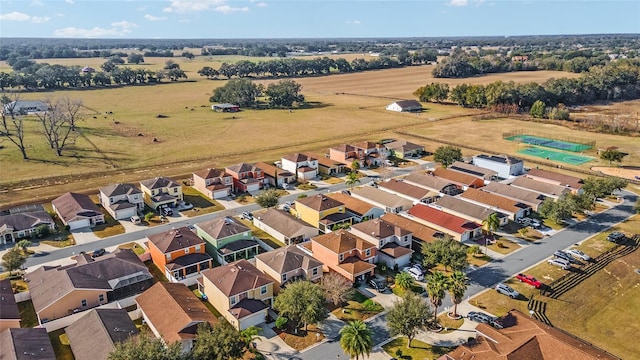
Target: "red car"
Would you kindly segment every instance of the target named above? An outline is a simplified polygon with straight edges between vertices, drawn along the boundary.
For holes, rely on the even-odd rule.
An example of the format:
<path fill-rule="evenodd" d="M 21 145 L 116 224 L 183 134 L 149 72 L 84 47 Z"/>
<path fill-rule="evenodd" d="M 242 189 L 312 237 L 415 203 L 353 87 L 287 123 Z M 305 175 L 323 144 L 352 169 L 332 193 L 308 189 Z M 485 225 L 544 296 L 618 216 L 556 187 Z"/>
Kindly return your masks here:
<path fill-rule="evenodd" d="M 533 276 L 527 275 L 521 273 L 517 275 L 516 276 L 516 277 L 519 281 L 524 282 L 533 286 L 536 288 L 540 288 L 543 284 Z"/>

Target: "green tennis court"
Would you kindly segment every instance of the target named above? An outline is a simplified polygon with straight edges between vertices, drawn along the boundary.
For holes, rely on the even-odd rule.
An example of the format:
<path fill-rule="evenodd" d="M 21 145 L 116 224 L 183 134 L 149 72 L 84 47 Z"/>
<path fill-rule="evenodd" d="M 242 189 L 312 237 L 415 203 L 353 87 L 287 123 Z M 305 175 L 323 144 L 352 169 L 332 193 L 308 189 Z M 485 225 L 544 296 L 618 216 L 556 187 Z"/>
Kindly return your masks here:
<path fill-rule="evenodd" d="M 583 156 L 572 154 L 563 153 L 540 148 L 536 147 L 529 147 L 518 151 L 518 153 L 532 156 L 542 158 L 548 160 L 556 161 L 561 162 L 572 165 L 579 165 L 593 160 L 592 157 Z"/>
<path fill-rule="evenodd" d="M 528 135 L 522 134 L 508 137 L 505 139 L 512 141 L 516 141 L 534 145 L 575 152 L 581 152 L 592 148 L 593 146 L 589 144 L 582 144 L 573 142 L 557 140 L 552 139 L 538 136 Z"/>

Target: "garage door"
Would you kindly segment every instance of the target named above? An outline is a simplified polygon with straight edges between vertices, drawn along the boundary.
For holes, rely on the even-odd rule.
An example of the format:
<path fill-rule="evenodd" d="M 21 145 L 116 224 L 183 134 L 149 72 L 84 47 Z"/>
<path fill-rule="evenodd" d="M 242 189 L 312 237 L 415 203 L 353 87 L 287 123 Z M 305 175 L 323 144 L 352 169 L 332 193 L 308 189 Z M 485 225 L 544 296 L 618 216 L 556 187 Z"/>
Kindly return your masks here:
<path fill-rule="evenodd" d="M 137 214 L 135 206 L 131 208 L 125 209 L 120 210 L 116 212 L 116 216 L 118 220 L 128 220 L 133 216 Z"/>
<path fill-rule="evenodd" d="M 89 219 L 83 219 L 81 220 L 73 221 L 68 223 L 69 227 L 71 230 L 85 227 L 89 227 L 90 225 Z"/>
<path fill-rule="evenodd" d="M 260 311 L 260 312 L 250 315 L 240 320 L 240 329 L 241 331 L 251 326 L 256 326 L 264 322 L 265 318 L 265 313 L 264 311 Z"/>

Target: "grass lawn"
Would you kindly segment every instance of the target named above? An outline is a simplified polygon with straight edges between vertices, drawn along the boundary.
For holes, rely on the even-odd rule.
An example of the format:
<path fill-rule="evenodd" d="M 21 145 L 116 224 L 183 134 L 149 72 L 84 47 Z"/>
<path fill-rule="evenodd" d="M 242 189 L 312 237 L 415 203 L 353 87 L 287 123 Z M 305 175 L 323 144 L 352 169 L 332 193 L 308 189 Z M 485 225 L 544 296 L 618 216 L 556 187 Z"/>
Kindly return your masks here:
<path fill-rule="evenodd" d="M 39 241 L 40 243 L 58 248 L 61 248 L 75 245 L 75 239 L 73 239 L 73 235 L 68 234 L 65 240 L 43 240 Z"/>
<path fill-rule="evenodd" d="M 298 329 L 298 334 L 294 334 L 293 331 L 284 331 L 279 333 L 280 338 L 282 338 L 286 344 L 299 351 L 305 349 L 310 346 L 324 339 L 324 335 L 320 329 L 313 325 L 308 325 L 308 331 L 304 331 L 304 328 Z"/>
<path fill-rule="evenodd" d="M 74 358 L 70 345 L 68 343 L 68 339 L 64 330 L 65 329 L 59 329 L 48 334 L 52 344 L 55 355 L 57 360 L 73 360 Z"/>
<path fill-rule="evenodd" d="M 447 314 L 443 314 L 439 316 L 438 317 L 438 322 L 443 328 L 443 330 L 438 334 L 444 334 L 452 332 L 458 329 L 464 323 L 464 319 L 463 318 L 455 320 L 448 317 Z M 453 311 L 453 309 L 450 310 Z"/>
<path fill-rule="evenodd" d="M 168 282 L 168 280 L 162 271 L 150 260 L 145 262 L 145 264 L 155 279 L 156 281 L 163 282 Z"/>
<path fill-rule="evenodd" d="M 180 212 L 188 217 L 191 217 L 204 214 L 211 213 L 217 211 L 223 210 L 224 208 L 218 201 L 208 198 L 203 194 L 196 190 L 190 186 L 182 186 L 183 191 L 184 201 L 193 205 L 194 206 L 192 209 L 185 211 Z"/>
<path fill-rule="evenodd" d="M 499 237 L 496 242 L 487 246 L 487 248 L 498 253 L 506 255 L 520 248 L 519 245 L 511 241 L 506 238 Z M 484 249 L 484 246 L 480 247 Z M 498 244 L 502 244 L 501 246 Z"/>
<path fill-rule="evenodd" d="M 454 349 L 453 348 L 434 346 L 430 345 L 419 340 L 412 340 L 410 349 L 407 345 L 407 337 L 399 337 L 386 344 L 382 347 L 385 352 L 391 356 L 399 359 L 408 360 L 436 359 Z M 396 352 L 400 349 L 402 356 Z"/>
<path fill-rule="evenodd" d="M 105 222 L 103 224 L 99 224 L 92 228 L 93 232 L 97 237 L 101 238 L 105 238 L 125 233 L 125 229 L 123 225 L 118 221 L 114 219 L 111 215 L 104 211 Z"/>
<path fill-rule="evenodd" d="M 381 305 L 374 303 L 359 291 L 355 290 L 351 298 L 346 305 L 339 307 L 332 311 L 333 314 L 341 320 L 345 321 L 356 320 L 364 320 L 373 316 L 383 311 L 384 309 Z"/>
<path fill-rule="evenodd" d="M 126 243 L 119 246 L 118 247 L 118 248 L 125 249 L 132 249 L 135 254 L 140 255 L 144 254 L 146 250 L 140 245 L 138 243 L 134 242 L 129 242 L 131 243 Z"/>
<path fill-rule="evenodd" d="M 251 221 L 244 219 L 238 220 L 247 226 L 252 229 L 253 236 L 257 237 L 266 243 L 274 249 L 285 246 L 285 244 L 274 238 L 269 234 L 253 225 Z"/>
<path fill-rule="evenodd" d="M 21 320 L 21 328 L 31 328 L 37 326 L 38 324 L 37 316 L 32 302 L 33 301 L 30 300 L 17 303 L 19 309 Z"/>
<path fill-rule="evenodd" d="M 393 285 L 395 286 L 392 286 L 392 291 L 395 295 L 400 297 L 404 296 L 405 290 L 404 290 L 398 286 Z M 412 291 L 417 294 L 421 294 L 425 292 L 425 288 L 420 285 L 417 284 L 413 286 L 413 288 L 409 291 Z"/>
<path fill-rule="evenodd" d="M 477 255 L 479 256 L 468 254 L 467 258 L 470 265 L 474 265 L 474 266 L 478 267 L 482 266 L 491 261 L 490 257 L 486 255 Z"/>
<path fill-rule="evenodd" d="M 302 183 L 295 187 L 301 190 L 312 190 L 317 188 L 317 186 L 311 183 Z"/>
<path fill-rule="evenodd" d="M 209 310 L 216 318 L 218 318 L 222 316 L 213 306 L 212 304 L 207 301 L 202 300 L 202 295 L 198 289 L 197 288 L 192 290 L 192 291 L 196 296 Z"/>
<path fill-rule="evenodd" d="M 323 180 L 325 183 L 332 184 L 339 184 L 344 182 L 344 180 L 343 178 L 333 177 L 326 177 L 328 178 L 323 178 Z"/>

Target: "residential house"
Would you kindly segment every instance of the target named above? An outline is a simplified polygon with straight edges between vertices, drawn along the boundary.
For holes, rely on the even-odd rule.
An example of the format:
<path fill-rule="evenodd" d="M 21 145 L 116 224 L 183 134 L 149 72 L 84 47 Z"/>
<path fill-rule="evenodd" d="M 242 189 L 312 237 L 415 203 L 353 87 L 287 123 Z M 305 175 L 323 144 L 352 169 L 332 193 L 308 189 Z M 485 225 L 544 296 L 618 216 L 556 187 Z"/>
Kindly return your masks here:
<path fill-rule="evenodd" d="M 500 226 L 506 225 L 508 222 L 508 217 L 507 215 L 493 209 L 463 200 L 459 198 L 446 195 L 429 205 L 437 209 L 462 218 L 481 224 L 492 214 L 496 214 L 500 222 Z"/>
<path fill-rule="evenodd" d="M 480 323 L 476 328 L 476 339 L 472 342 L 462 344 L 452 351 L 442 356 L 437 360 L 470 360 L 527 359 L 549 360 L 553 359 L 574 360 L 619 360 L 619 358 L 594 346 L 583 340 L 550 325 L 545 324 L 533 318 L 528 314 L 524 314 L 517 310 L 511 310 L 507 315 L 501 318 L 499 322 L 504 325 L 502 329 L 498 329 L 488 324 Z"/>
<path fill-rule="evenodd" d="M 376 253 L 376 249 L 375 245 L 343 229 L 329 233 L 312 238 L 310 242 L 299 245 L 303 250 L 307 251 L 315 258 L 324 264 L 323 270 L 327 271 L 333 271 L 345 277 L 352 282 L 361 281 L 374 274 Z"/>
<path fill-rule="evenodd" d="M 240 260 L 229 264 L 206 270 L 199 284 L 199 289 L 206 297 L 208 302 L 230 323 L 238 330 L 243 330 L 251 326 L 256 326 L 266 321 L 268 310 L 273 302 L 274 280 L 263 273 L 247 260 Z"/>
<path fill-rule="evenodd" d="M 318 174 L 322 174 L 331 176 L 335 176 L 345 172 L 345 164 L 337 161 L 333 160 L 326 156 L 306 152 L 302 154 L 315 159 L 316 159 L 318 164 Z"/>
<path fill-rule="evenodd" d="M 349 231 L 353 234 L 365 240 L 370 242 L 376 246 L 376 254 L 375 263 L 382 262 L 392 269 L 404 267 L 410 263 L 411 257 L 414 252 L 411 248 L 412 240 L 412 233 L 398 225 L 386 221 L 381 219 L 374 219 L 353 225 Z"/>
<path fill-rule="evenodd" d="M 64 266 L 43 266 L 25 275 L 28 282 L 32 302 L 40 324 L 78 312 L 83 311 L 137 294 L 149 288 L 155 280 L 146 266 L 131 249 L 118 249 L 112 253 L 95 258 L 83 253 L 75 256 L 76 264 Z"/>
<path fill-rule="evenodd" d="M 3 113 L 9 116 L 14 115 L 23 115 L 32 114 L 49 111 L 49 105 L 41 101 L 27 100 L 17 100 L 3 105 Z"/>
<path fill-rule="evenodd" d="M 224 264 L 241 259 L 252 259 L 259 251 L 260 245 L 252 236 L 251 229 L 237 220 L 231 217 L 221 217 L 195 225 L 197 235 L 203 239 L 206 243 L 206 252 L 216 257 L 219 263 Z"/>
<path fill-rule="evenodd" d="M 189 286 L 195 284 L 195 277 L 199 275 L 203 270 L 213 267 L 213 260 L 211 256 L 205 252 L 205 241 L 198 237 L 195 233 L 185 226 L 180 228 L 170 230 L 148 236 L 147 246 L 149 250 L 153 263 L 158 267 L 171 282 L 183 282 Z"/>
<path fill-rule="evenodd" d="M 386 213 L 398 213 L 409 209 L 413 205 L 412 201 L 395 195 L 371 186 L 362 186 L 351 190 L 351 196 L 364 201 L 368 202 L 373 205 L 384 209 Z"/>
<path fill-rule="evenodd" d="M 382 145 L 367 141 L 363 141 L 355 144 L 343 144 L 329 149 L 329 158 L 333 160 L 349 166 L 355 161 L 359 162 L 360 166 L 364 168 L 372 166 L 380 166 L 384 160 L 388 157 L 388 150 Z"/>
<path fill-rule="evenodd" d="M 330 232 L 334 226 L 345 224 L 351 224 L 353 220 L 352 216 L 346 213 L 346 209 L 343 203 L 321 194 L 317 194 L 303 198 L 296 199 L 294 208 L 291 209 L 292 214 L 307 223 L 318 228 L 323 233 Z"/>
<path fill-rule="evenodd" d="M 437 239 L 442 238 L 446 235 L 443 232 L 429 227 L 422 223 L 418 222 L 397 214 L 387 213 L 380 218 L 387 222 L 403 228 L 412 233 L 412 242 L 411 247 L 414 251 L 421 252 L 423 242 L 424 243 L 430 243 Z"/>
<path fill-rule="evenodd" d="M 544 182 L 540 181 L 524 176 L 520 176 L 513 180 L 510 184 L 510 186 L 531 191 L 536 192 L 545 196 L 553 199 L 557 199 L 564 194 L 571 193 L 571 189 L 567 187 L 560 185 L 553 184 L 549 182 Z"/>
<path fill-rule="evenodd" d="M 193 187 L 201 193 L 211 199 L 217 199 L 230 196 L 230 195 L 234 188 L 233 177 L 225 172 L 223 169 L 209 168 L 204 170 L 199 171 L 192 174 Z"/>
<path fill-rule="evenodd" d="M 524 164 L 523 160 L 504 155 L 486 155 L 482 154 L 473 157 L 473 165 L 492 170 L 497 172 L 499 178 L 507 179 L 514 176 L 518 176 L 524 173 Z"/>
<path fill-rule="evenodd" d="M 5 244 L 9 242 L 16 242 L 24 238 L 30 238 L 37 234 L 38 227 L 45 226 L 51 231 L 55 230 L 55 223 L 50 214 L 45 211 L 43 207 L 40 205 L 30 208 L 33 210 L 27 211 L 13 211 L 11 209 L 5 213 L 0 214 L 0 244 Z"/>
<path fill-rule="evenodd" d="M 218 319 L 205 305 L 186 285 L 179 283 L 172 283 L 158 282 L 135 299 L 143 318 L 153 334 L 167 344 L 180 342 L 183 353 L 188 353 L 192 348 L 194 342 L 197 338 L 197 329 L 199 325 L 207 323 L 213 325 L 218 324 Z"/>
<path fill-rule="evenodd" d="M 498 182 L 492 182 L 482 188 L 482 190 L 488 192 L 496 194 L 515 200 L 519 201 L 532 207 L 533 211 L 538 211 L 538 208 L 542 203 L 546 197 L 540 193 Z"/>
<path fill-rule="evenodd" d="M 281 158 L 282 169 L 286 170 L 296 175 L 298 180 L 299 179 L 304 181 L 312 179 L 317 177 L 318 173 L 318 161 L 316 158 L 312 157 L 299 153 L 295 153 Z"/>
<path fill-rule="evenodd" d="M 322 263 L 294 245 L 288 245 L 256 256 L 256 268 L 275 280 L 275 291 L 285 286 L 289 281 L 293 281 L 297 279 L 305 279 L 314 282 L 318 281 L 323 277 Z"/>
<path fill-rule="evenodd" d="M 401 179 L 394 179 L 392 178 L 378 183 L 378 189 L 382 190 L 406 199 L 411 200 L 414 204 L 419 202 L 428 203 L 435 201 L 439 197 L 439 193 L 414 185 L 405 182 Z"/>
<path fill-rule="evenodd" d="M 414 157 L 419 157 L 425 150 L 423 146 L 409 142 L 405 140 L 398 140 L 385 144 L 385 146 L 390 154 L 399 159 L 406 159 Z"/>
<path fill-rule="evenodd" d="M 268 164 L 263 162 L 259 162 L 254 165 L 263 170 L 265 181 L 265 183 L 271 186 L 277 187 L 281 187 L 285 184 L 291 184 L 296 183 L 296 178 L 295 174 L 286 170 L 280 168 L 274 165 Z"/>
<path fill-rule="evenodd" d="M 101 204 L 110 215 L 116 220 L 125 219 L 129 219 L 144 209 L 144 203 L 142 191 L 130 183 L 119 183 L 103 187 L 99 189 L 99 199 Z"/>
<path fill-rule="evenodd" d="M 10 279 L 0 280 L 0 332 L 1 332 L 9 328 L 20 328 L 21 316 L 16 302 Z"/>
<path fill-rule="evenodd" d="M 10 328 L 0 332 L 0 343 L 2 346 L 0 353 L 0 360 L 29 360 L 33 359 L 42 360 L 56 360 L 56 356 L 48 334 L 46 328 Z"/>
<path fill-rule="evenodd" d="M 312 226 L 300 220 L 284 211 L 272 208 L 253 213 L 253 224 L 258 228 L 264 231 L 276 239 L 287 245 L 300 243 L 308 240 L 312 237 L 318 235 L 318 228 Z"/>
<path fill-rule="evenodd" d="M 530 169 L 524 176 L 535 180 L 548 183 L 566 187 L 570 189 L 572 193 L 577 194 L 582 193 L 582 188 L 584 184 L 583 179 L 577 177 L 540 169 Z"/>
<path fill-rule="evenodd" d="M 490 169 L 488 169 L 464 162 L 460 161 L 456 161 L 447 168 L 447 169 L 483 178 L 485 180 L 485 184 L 498 178 L 498 172 Z"/>
<path fill-rule="evenodd" d="M 152 209 L 157 210 L 161 207 L 166 206 L 174 207 L 181 201 L 183 201 L 183 194 L 181 185 L 169 178 L 163 177 L 158 177 L 150 179 L 144 180 L 140 182 L 144 197 L 144 202 Z"/>
<path fill-rule="evenodd" d="M 452 183 L 464 191 L 469 188 L 480 188 L 484 186 L 484 178 L 452 170 L 445 168 L 438 168 L 433 171 L 433 175 L 444 179 Z"/>
<path fill-rule="evenodd" d="M 234 165 L 225 168 L 226 173 L 232 176 L 233 180 L 234 190 L 237 192 L 254 192 L 258 191 L 263 187 L 264 179 L 264 172 L 259 168 L 257 166 L 245 163 L 241 163 Z"/>
<path fill-rule="evenodd" d="M 347 214 L 351 215 L 354 219 L 354 222 L 360 222 L 375 218 L 378 218 L 385 213 L 383 208 L 377 207 L 367 202 L 341 192 L 328 193 L 326 196 L 344 204 Z"/>
<path fill-rule="evenodd" d="M 464 218 L 453 215 L 424 204 L 417 204 L 408 211 L 410 218 L 415 220 L 451 236 L 455 240 L 462 242 L 470 241 L 480 235 L 482 228 L 480 224 L 468 220 Z"/>
<path fill-rule="evenodd" d="M 462 199 L 481 206 L 485 206 L 508 215 L 511 220 L 515 221 L 530 214 L 532 210 L 531 206 L 523 203 L 517 200 L 514 200 L 501 195 L 470 188 L 458 197 Z"/>
<path fill-rule="evenodd" d="M 238 105 L 226 103 L 221 103 L 223 104 L 213 104 L 211 107 L 213 111 L 220 112 L 236 112 L 240 111 L 240 107 Z"/>
<path fill-rule="evenodd" d="M 89 311 L 83 316 L 64 329 L 68 338 L 75 360 L 107 360 L 110 353 L 115 350 L 115 345 L 126 341 L 130 338 L 139 335 L 139 330 L 133 322 L 125 309 L 95 309 Z"/>
<path fill-rule="evenodd" d="M 88 195 L 69 192 L 57 198 L 52 201 L 52 207 L 64 225 L 69 226 L 70 230 L 86 227 L 93 227 L 100 223 L 104 223 L 104 215 L 96 204 L 91 199 Z"/>
<path fill-rule="evenodd" d="M 398 100 L 386 106 L 386 110 L 390 111 L 401 112 L 419 112 L 423 110 L 422 105 L 418 101 L 414 100 Z"/>
<path fill-rule="evenodd" d="M 441 195 L 450 195 L 455 196 L 463 191 L 454 184 L 447 180 L 436 176 L 432 173 L 417 172 L 413 172 L 403 178 L 403 181 L 409 184 L 424 188 L 430 191 L 439 193 Z"/>

